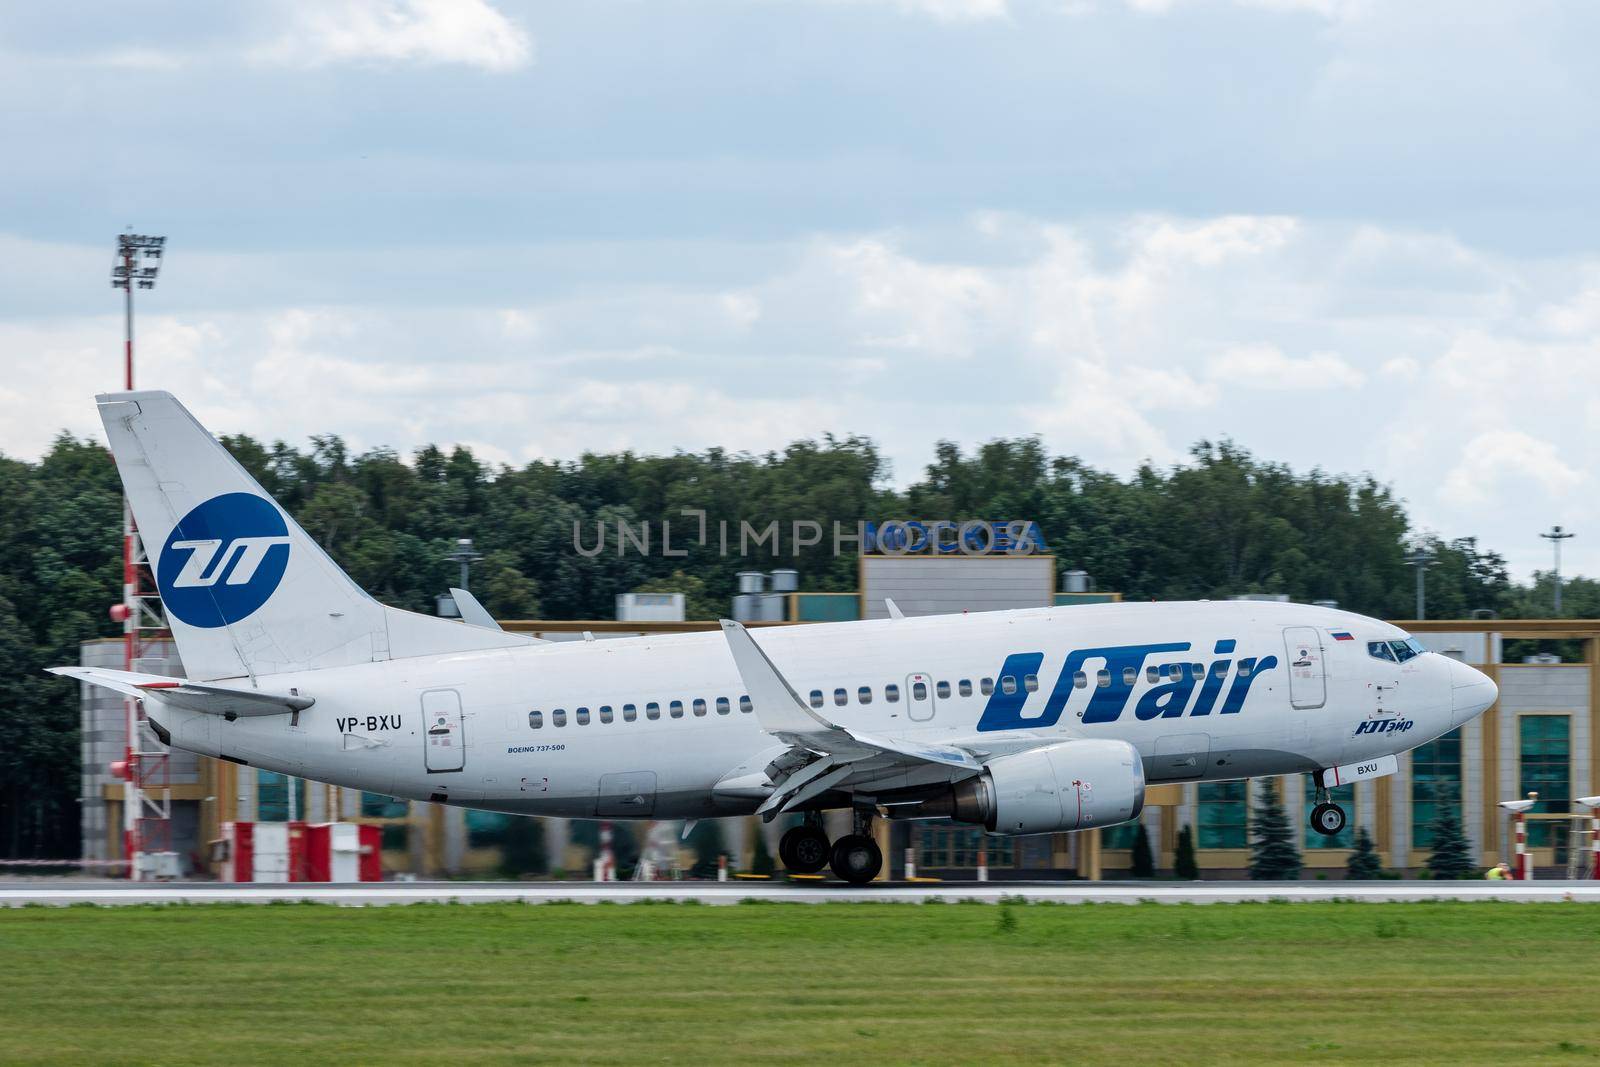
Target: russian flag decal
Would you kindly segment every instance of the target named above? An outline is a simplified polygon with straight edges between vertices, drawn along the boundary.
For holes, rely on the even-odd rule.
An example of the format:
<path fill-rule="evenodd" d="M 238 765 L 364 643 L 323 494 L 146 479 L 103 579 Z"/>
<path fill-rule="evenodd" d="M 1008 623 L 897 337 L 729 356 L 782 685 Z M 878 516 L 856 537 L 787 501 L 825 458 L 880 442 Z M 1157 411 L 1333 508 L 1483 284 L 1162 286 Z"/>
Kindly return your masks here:
<path fill-rule="evenodd" d="M 1337 641 L 1352 641 L 1354 639 L 1351 633 L 1347 631 L 1330 631 L 1331 636 Z"/>

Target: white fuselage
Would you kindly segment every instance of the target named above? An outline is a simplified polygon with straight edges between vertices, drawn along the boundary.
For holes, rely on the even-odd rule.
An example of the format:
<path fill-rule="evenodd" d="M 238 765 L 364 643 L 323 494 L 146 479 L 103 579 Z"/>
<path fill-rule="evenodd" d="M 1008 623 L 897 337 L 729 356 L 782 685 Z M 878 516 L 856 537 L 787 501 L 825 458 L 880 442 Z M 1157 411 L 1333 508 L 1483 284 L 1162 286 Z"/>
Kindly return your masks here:
<path fill-rule="evenodd" d="M 1150 782 L 1229 779 L 1316 770 L 1406 751 L 1477 715 L 1494 700 L 1492 684 L 1471 668 L 1431 652 L 1402 661 L 1374 656 L 1368 643 L 1406 638 L 1393 625 L 1335 610 L 1275 603 L 1202 602 L 1089 606 L 768 628 L 756 640 L 804 701 L 821 694 L 819 713 L 845 727 L 881 736 L 960 745 L 984 759 L 1052 742 L 1080 738 L 1121 739 L 1136 746 Z M 760 803 L 762 769 L 789 746 L 762 730 L 721 632 L 549 644 L 417 657 L 261 677 L 260 689 L 313 697 L 315 704 L 298 714 L 235 719 L 146 703 L 175 746 L 289 774 L 384 794 L 516 813 L 573 817 L 682 818 L 748 813 Z M 868 790 L 883 796 L 951 780 L 950 769 L 931 766 L 924 772 L 899 772 Z"/>

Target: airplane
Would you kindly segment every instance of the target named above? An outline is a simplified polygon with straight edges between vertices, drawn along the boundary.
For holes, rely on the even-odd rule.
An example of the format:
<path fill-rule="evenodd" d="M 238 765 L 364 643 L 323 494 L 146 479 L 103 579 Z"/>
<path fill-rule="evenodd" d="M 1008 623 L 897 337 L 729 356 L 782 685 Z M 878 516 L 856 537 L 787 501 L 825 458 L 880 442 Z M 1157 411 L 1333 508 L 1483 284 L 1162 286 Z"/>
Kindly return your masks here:
<path fill-rule="evenodd" d="M 1124 603 L 913 617 L 806 625 L 750 630 L 724 619 L 718 631 L 556 643 L 504 631 L 462 590 L 463 622 L 386 607 L 362 591 L 169 392 L 145 391 L 99 395 L 99 412 L 154 572 L 186 678 L 74 666 L 52 670 L 141 700 L 150 725 L 164 744 L 239 764 L 380 794 L 522 815 L 622 820 L 801 815 L 780 841 L 780 858 L 791 872 L 831 871 L 852 885 L 874 880 L 883 864 L 871 831 L 874 818 L 945 820 L 1008 836 L 1099 829 L 1139 817 L 1149 783 L 1219 781 L 1308 772 L 1318 775 L 1311 827 L 1333 836 L 1347 821 L 1330 788 L 1394 772 L 1398 756 L 1488 710 L 1499 694 L 1490 678 L 1385 622 L 1330 608 L 1267 602 Z M 853 831 L 830 841 L 821 812 L 851 810 Z"/>

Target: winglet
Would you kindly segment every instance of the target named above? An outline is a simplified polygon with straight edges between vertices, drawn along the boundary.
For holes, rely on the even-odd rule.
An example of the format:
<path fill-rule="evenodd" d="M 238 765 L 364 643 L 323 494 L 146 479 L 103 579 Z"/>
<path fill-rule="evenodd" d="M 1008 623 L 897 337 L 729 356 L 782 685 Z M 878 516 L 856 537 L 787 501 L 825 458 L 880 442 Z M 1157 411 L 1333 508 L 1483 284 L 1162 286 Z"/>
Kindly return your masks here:
<path fill-rule="evenodd" d="M 802 736 L 839 731 L 839 727 L 810 710 L 741 623 L 723 618 L 720 623 L 737 668 L 753 702 L 755 714 L 763 729 L 776 736 Z"/>
<path fill-rule="evenodd" d="M 904 614 L 892 598 L 886 597 L 884 602 L 890 619 L 904 619 Z"/>

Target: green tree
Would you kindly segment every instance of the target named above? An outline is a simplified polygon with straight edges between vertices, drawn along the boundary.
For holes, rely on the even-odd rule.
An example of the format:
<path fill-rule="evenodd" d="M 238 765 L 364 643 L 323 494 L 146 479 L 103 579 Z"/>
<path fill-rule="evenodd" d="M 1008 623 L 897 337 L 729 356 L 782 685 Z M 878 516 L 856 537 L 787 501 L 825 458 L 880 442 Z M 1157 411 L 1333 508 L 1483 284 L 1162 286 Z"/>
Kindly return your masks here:
<path fill-rule="evenodd" d="M 699 821 L 689 835 L 688 844 L 695 854 L 695 861 L 690 871 L 692 878 L 713 879 L 717 876 L 720 856 L 726 852 L 722 831 L 721 821 L 717 819 L 705 819 Z"/>
<path fill-rule="evenodd" d="M 1298 878 L 1302 867 L 1301 858 L 1294 842 L 1291 828 L 1280 796 L 1276 779 L 1267 779 L 1261 782 L 1251 822 L 1251 836 L 1252 852 L 1248 876 L 1255 880 L 1289 880 Z"/>
<path fill-rule="evenodd" d="M 1177 878 L 1187 880 L 1199 879 L 1199 871 L 1195 851 L 1192 827 L 1186 824 L 1179 831 L 1175 855 L 1174 873 Z"/>
<path fill-rule="evenodd" d="M 1461 819 L 1458 794 L 1450 782 L 1436 784 L 1436 814 L 1430 828 L 1434 839 L 1427 862 L 1428 868 L 1434 879 L 1458 879 L 1466 876 L 1475 870 L 1470 843 L 1465 834 Z"/>
<path fill-rule="evenodd" d="M 771 876 L 776 872 L 776 864 L 768 849 L 764 835 L 757 829 L 754 833 L 750 873 Z"/>
<path fill-rule="evenodd" d="M 687 574 L 680 569 L 665 577 L 655 578 L 641 584 L 633 591 L 644 593 L 683 593 L 685 598 L 685 618 L 690 619 L 717 619 L 729 615 L 730 606 L 727 601 L 715 599 L 707 594 L 705 581 L 694 575 Z"/>
<path fill-rule="evenodd" d="M 546 845 L 545 825 L 542 819 L 520 816 L 511 816 L 503 834 L 501 872 L 506 878 L 547 872 L 549 866 Z"/>
<path fill-rule="evenodd" d="M 1382 863 L 1373 841 L 1367 829 L 1363 826 L 1356 829 L 1353 850 L 1346 862 L 1347 877 L 1351 879 L 1370 880 L 1380 877 L 1382 873 Z"/>
<path fill-rule="evenodd" d="M 1135 878 L 1153 878 L 1155 874 L 1154 860 L 1147 830 L 1143 823 L 1138 823 L 1131 850 L 1131 875 Z"/>

